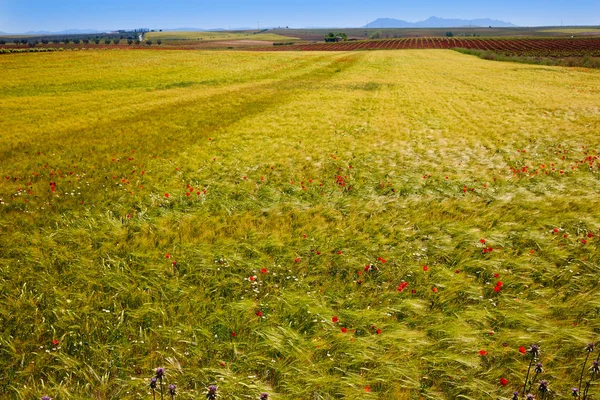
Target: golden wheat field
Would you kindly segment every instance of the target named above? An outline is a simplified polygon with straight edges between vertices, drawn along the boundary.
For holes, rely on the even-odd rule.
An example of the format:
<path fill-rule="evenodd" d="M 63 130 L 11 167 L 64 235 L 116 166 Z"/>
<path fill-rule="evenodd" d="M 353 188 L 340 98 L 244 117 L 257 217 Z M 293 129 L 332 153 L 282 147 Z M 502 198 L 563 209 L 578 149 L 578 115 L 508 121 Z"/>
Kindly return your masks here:
<path fill-rule="evenodd" d="M 12 54 L 0 56 L 0 393 L 10 399 L 117 399 L 171 398 L 167 385 L 176 384 L 176 399 L 203 399 L 214 384 L 221 399 L 257 399 L 264 392 L 272 399 L 513 399 L 513 392 L 534 394 L 536 399 L 572 398 L 572 387 L 600 399 L 595 363 L 600 325 L 599 276 L 600 212 L 600 70 L 493 62 L 447 50 L 413 50 L 327 53 L 214 51 L 85 50 L 34 54 Z M 149 383 L 159 367 L 165 370 L 154 389 Z M 550 382 L 547 393 L 539 381 Z"/>

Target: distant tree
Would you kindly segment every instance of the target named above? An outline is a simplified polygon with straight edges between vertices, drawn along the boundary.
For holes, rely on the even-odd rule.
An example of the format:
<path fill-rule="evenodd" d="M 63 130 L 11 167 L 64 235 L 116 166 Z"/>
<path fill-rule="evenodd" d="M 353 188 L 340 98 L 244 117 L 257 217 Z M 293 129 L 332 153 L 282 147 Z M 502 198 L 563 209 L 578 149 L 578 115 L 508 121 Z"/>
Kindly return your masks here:
<path fill-rule="evenodd" d="M 41 43 L 46 45 L 47 43 L 48 45 L 49 41 L 48 39 L 43 39 L 42 38 Z"/>
<path fill-rule="evenodd" d="M 146 43 L 146 45 L 151 46 L 152 45 L 152 41 L 150 40 L 148 40 L 144 43 Z"/>
<path fill-rule="evenodd" d="M 120 39 L 114 39 L 113 42 L 114 45 L 118 45 L 120 43 Z"/>
<path fill-rule="evenodd" d="M 381 31 L 377 31 L 373 32 L 370 36 L 371 39 L 379 39 L 383 36 L 382 35 Z"/>
<path fill-rule="evenodd" d="M 107 38 L 104 40 L 105 45 L 106 44 L 107 45 L 111 43 L 111 40 Z"/>
<path fill-rule="evenodd" d="M 64 45 L 65 44 L 69 44 L 70 40 L 71 39 L 65 38 L 63 40 Z"/>
<path fill-rule="evenodd" d="M 80 39 L 76 38 L 77 39 L 73 39 L 73 43 L 75 44 L 79 44 L 80 43 Z"/>
<path fill-rule="evenodd" d="M 21 39 L 21 44 L 26 45 L 24 44 L 28 44 L 28 40 L 26 39 Z"/>
<path fill-rule="evenodd" d="M 30 41 L 32 42 L 28 42 L 29 47 L 35 47 L 38 43 L 38 41 Z"/>
<path fill-rule="evenodd" d="M 6 40 L 0 40 L 0 45 L 2 45 L 6 44 Z"/>
<path fill-rule="evenodd" d="M 83 43 L 85 44 L 89 44 L 90 40 L 88 39 L 83 39 Z"/>
<path fill-rule="evenodd" d="M 59 44 L 60 42 L 60 40 L 58 39 L 54 39 L 51 41 L 55 44 Z"/>
<path fill-rule="evenodd" d="M 140 40 L 136 40 L 135 43 L 136 45 L 140 45 L 141 43 L 141 41 Z"/>
<path fill-rule="evenodd" d="M 446 32 L 446 37 L 452 37 L 454 36 L 452 32 L 451 31 L 447 31 L 449 32 Z"/>
<path fill-rule="evenodd" d="M 157 45 L 161 45 L 162 43 L 162 41 L 161 40 L 157 40 Z"/>
<path fill-rule="evenodd" d="M 98 38 L 94 39 L 94 43 L 96 44 L 100 44 L 100 39 L 96 39 Z"/>
<path fill-rule="evenodd" d="M 127 41 L 128 45 L 132 45 L 134 41 L 132 39 L 128 39 Z"/>
<path fill-rule="evenodd" d="M 347 35 L 344 33 L 340 33 L 334 34 L 333 32 L 329 32 L 325 37 L 325 42 L 333 42 L 346 41 L 347 39 Z"/>
<path fill-rule="evenodd" d="M 14 42 L 14 44 L 18 45 L 19 43 L 20 45 L 20 40 L 19 39 L 15 39 Z"/>

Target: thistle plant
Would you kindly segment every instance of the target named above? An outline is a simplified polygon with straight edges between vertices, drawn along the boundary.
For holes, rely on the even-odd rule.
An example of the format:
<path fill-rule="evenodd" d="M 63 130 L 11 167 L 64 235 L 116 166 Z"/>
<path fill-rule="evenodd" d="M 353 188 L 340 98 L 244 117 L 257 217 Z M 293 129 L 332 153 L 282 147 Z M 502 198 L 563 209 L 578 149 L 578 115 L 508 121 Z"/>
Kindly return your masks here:
<path fill-rule="evenodd" d="M 526 393 L 527 386 L 528 382 L 531 388 L 532 383 L 529 381 L 529 377 L 532 365 L 539 355 L 539 346 L 534 344 L 533 343 L 527 351 L 531 356 L 530 361 L 525 380 L 523 388 L 523 393 Z"/>
<path fill-rule="evenodd" d="M 581 398 L 584 400 L 588 398 L 589 387 L 590 388 L 593 381 L 600 373 L 600 351 L 596 360 L 593 362 L 591 367 L 589 368 L 590 374 L 589 380 L 587 381 L 584 389 L 583 390 L 583 397 L 581 397 L 580 391 L 584 373 L 588 358 L 590 354 L 594 349 L 594 343 L 589 343 L 586 348 L 586 358 L 584 364 L 582 368 L 578 390 L 578 399 Z"/>
<path fill-rule="evenodd" d="M 215 385 L 210 385 L 208 388 L 208 392 L 206 396 L 206 399 L 209 400 L 216 400 L 217 396 L 217 386 Z"/>
<path fill-rule="evenodd" d="M 268 395 L 269 397 L 268 393 L 263 392 L 263 393 L 260 394 L 259 400 L 268 400 Z"/>
<path fill-rule="evenodd" d="M 546 396 L 546 395 L 549 391 L 549 386 L 548 388 L 549 382 L 546 380 L 541 380 L 539 383 L 539 385 L 538 390 L 541 395 L 541 399 L 543 400 Z"/>
<path fill-rule="evenodd" d="M 543 364 L 541 363 L 536 363 L 534 370 L 535 374 L 533 378 L 533 379 L 530 380 L 528 389 L 526 390 L 529 392 L 531 391 L 533 384 L 537 379 L 538 375 L 543 372 Z"/>
<path fill-rule="evenodd" d="M 149 385 L 152 390 L 153 400 L 155 400 L 156 396 L 157 379 L 158 378 L 154 377 L 150 379 L 150 381 Z"/>
<path fill-rule="evenodd" d="M 172 400 L 173 400 L 176 394 L 176 385 L 174 384 L 170 384 L 168 388 L 169 395 L 170 395 Z"/>
<path fill-rule="evenodd" d="M 155 374 L 155 378 L 158 379 L 159 383 L 161 398 L 161 400 L 165 399 L 164 398 L 163 391 L 163 380 L 165 373 L 165 369 L 162 367 L 160 367 L 156 369 Z"/>

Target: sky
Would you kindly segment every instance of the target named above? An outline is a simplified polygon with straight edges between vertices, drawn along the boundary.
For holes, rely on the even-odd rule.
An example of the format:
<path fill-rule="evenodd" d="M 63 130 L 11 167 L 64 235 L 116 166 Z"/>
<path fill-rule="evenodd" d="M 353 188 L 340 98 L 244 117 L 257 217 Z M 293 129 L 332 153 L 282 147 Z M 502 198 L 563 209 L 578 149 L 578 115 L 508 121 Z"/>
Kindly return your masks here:
<path fill-rule="evenodd" d="M 600 25 L 600 0 L 425 0 L 327 0 L 137 0 L 105 0 L 94 2 L 79 0 L 0 0 L 0 32 L 19 33 L 30 31 L 59 31 L 67 29 L 86 29 L 109 30 L 141 28 L 158 29 L 171 29 L 185 27 L 212 29 L 217 28 L 264 27 L 287 26 L 291 28 L 330 27 L 360 27 L 378 18 L 393 18 L 414 22 L 426 19 L 431 16 L 466 19 L 489 18 L 501 20 L 521 26 Z"/>

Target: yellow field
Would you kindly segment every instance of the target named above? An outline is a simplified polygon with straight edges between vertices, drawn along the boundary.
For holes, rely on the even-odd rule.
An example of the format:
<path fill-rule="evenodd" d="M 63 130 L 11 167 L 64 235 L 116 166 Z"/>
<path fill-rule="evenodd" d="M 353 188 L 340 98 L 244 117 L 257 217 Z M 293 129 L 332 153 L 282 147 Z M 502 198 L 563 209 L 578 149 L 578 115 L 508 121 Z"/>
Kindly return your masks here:
<path fill-rule="evenodd" d="M 204 41 L 229 40 L 253 40 L 271 42 L 275 42 L 282 41 L 287 42 L 297 40 L 297 38 L 289 37 L 267 32 L 254 34 L 253 31 L 231 32 L 224 32 L 218 31 L 214 32 L 196 31 L 168 31 L 164 32 L 150 32 L 145 34 L 145 38 L 149 40 L 200 40 Z"/>
<path fill-rule="evenodd" d="M 563 33 L 576 35 L 574 34 L 589 34 L 600 35 L 600 28 L 595 28 L 591 27 L 593 28 L 572 28 L 558 29 L 560 28 L 552 29 L 540 30 L 540 32 L 548 32 Z"/>
<path fill-rule="evenodd" d="M 544 372 L 537 378 L 550 380 L 554 398 L 570 398 L 584 364 L 586 343 L 597 342 L 600 329 L 600 211 L 598 207 L 600 166 L 600 70 L 538 66 L 489 61 L 451 51 L 417 50 L 345 52 L 299 52 L 187 51 L 145 50 L 94 50 L 0 55 L 0 392 L 12 399 L 152 399 L 149 381 L 157 367 L 166 367 L 166 383 L 177 383 L 178 399 L 205 399 L 207 385 L 218 384 L 221 399 L 253 400 L 266 391 L 272 400 L 324 399 L 511 399 L 513 390 L 522 391 L 532 353 L 522 353 L 533 344 L 540 345 Z"/>

